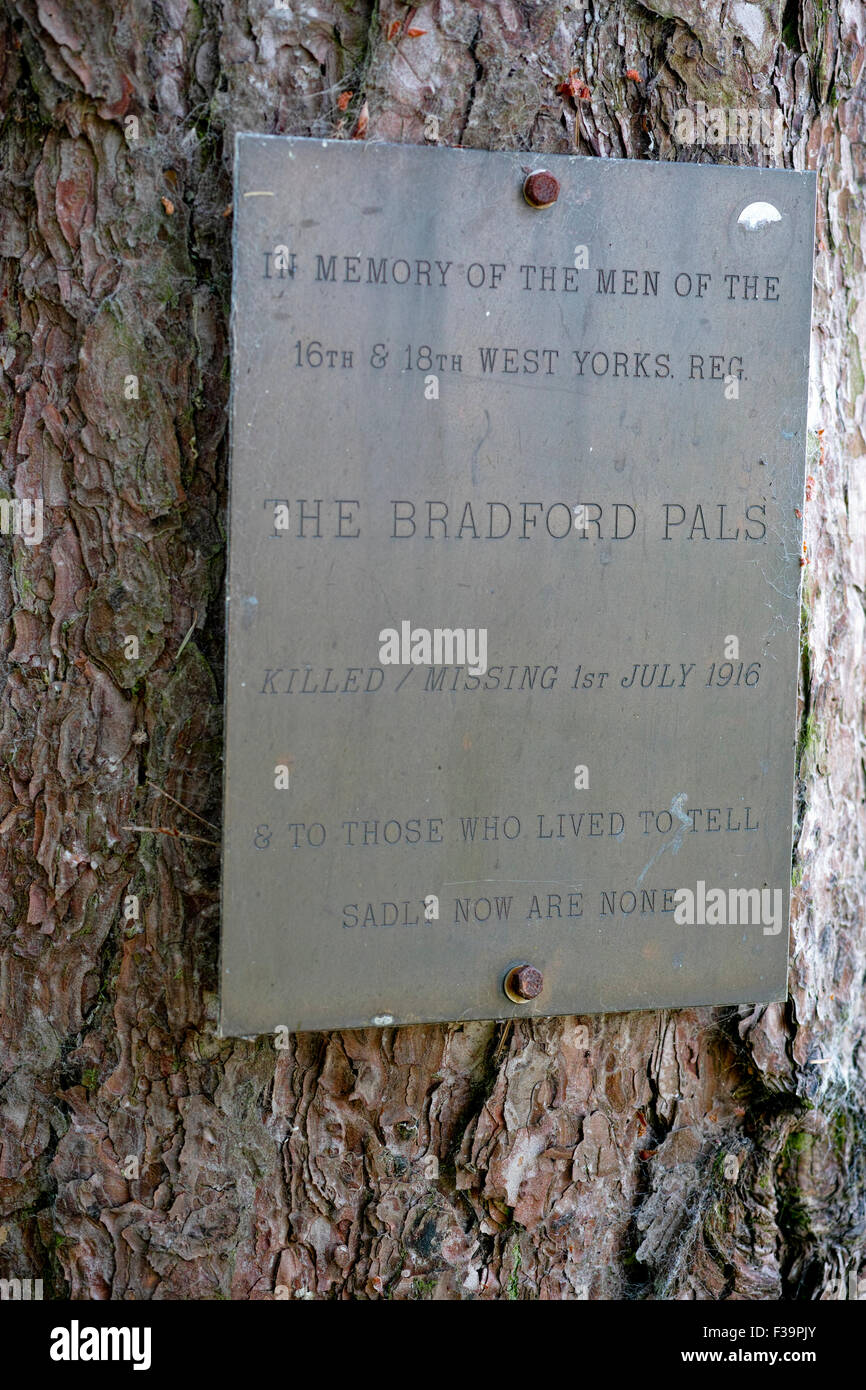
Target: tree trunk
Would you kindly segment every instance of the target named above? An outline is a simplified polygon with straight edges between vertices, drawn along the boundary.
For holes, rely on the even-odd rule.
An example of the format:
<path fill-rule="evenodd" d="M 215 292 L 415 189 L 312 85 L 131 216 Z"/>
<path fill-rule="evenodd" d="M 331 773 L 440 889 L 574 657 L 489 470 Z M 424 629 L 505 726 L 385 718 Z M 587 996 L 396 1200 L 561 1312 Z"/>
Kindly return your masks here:
<path fill-rule="evenodd" d="M 340 4 L 340 0 L 101 4 L 7 0 L 0 19 L 0 365 L 0 424 L 5 496 L 45 497 L 44 543 L 4 542 L 0 567 L 3 643 L 0 881 L 0 1266 L 4 1275 L 43 1277 L 52 1296 L 77 1298 L 805 1299 L 845 1297 L 863 1259 L 866 911 L 864 769 L 866 486 L 864 471 L 866 12 L 860 0 L 625 0 L 591 7 L 520 3 Z M 586 1019 L 588 1049 L 574 1019 L 400 1028 L 241 1041 L 216 1038 L 219 854 L 213 844 L 219 819 L 232 135 L 237 131 L 347 136 L 366 100 L 369 139 L 419 142 L 436 137 L 444 144 L 637 158 L 769 163 L 820 170 L 804 616 L 790 998 L 785 1006 L 634 1013 Z M 675 110 L 698 103 L 782 111 L 783 144 L 680 147 L 673 140 Z M 124 919 L 130 894 L 141 902 L 140 921 Z M 573 96 L 556 90 L 573 68 Z"/>

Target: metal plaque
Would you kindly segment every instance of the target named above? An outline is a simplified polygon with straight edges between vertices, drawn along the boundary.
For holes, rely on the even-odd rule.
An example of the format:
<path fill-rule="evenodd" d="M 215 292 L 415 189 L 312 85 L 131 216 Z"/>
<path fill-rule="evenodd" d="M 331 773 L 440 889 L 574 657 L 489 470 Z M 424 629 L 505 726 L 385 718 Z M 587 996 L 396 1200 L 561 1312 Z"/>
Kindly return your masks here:
<path fill-rule="evenodd" d="M 221 1025 L 225 1035 L 784 999 L 786 984 L 815 176 L 810 173 L 242 135 L 236 145 L 228 644 Z"/>

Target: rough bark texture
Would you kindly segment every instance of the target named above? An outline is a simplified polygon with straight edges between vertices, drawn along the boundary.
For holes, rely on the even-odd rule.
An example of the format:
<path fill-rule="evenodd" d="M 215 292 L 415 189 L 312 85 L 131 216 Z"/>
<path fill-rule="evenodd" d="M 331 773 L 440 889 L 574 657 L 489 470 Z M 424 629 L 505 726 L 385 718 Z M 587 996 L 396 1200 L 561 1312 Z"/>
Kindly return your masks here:
<path fill-rule="evenodd" d="M 0 16 L 0 438 L 3 494 L 46 498 L 45 542 L 3 541 L 0 556 L 3 663 L 0 787 L 0 1266 L 4 1275 L 43 1277 L 54 1297 L 134 1299 L 295 1298 L 835 1298 L 864 1264 L 866 806 L 864 802 L 864 609 L 866 538 L 862 353 L 866 344 L 866 12 L 860 0 L 593 0 L 591 5 L 438 1 L 424 5 L 192 0 L 103 4 L 71 0 L 8 0 Z M 219 821 L 231 150 L 234 130 L 347 135 L 366 97 L 370 139 L 423 142 L 428 114 L 436 114 L 443 143 L 644 158 L 775 162 L 771 148 L 680 149 L 671 141 L 674 110 L 691 102 L 782 110 L 785 165 L 820 170 L 806 570 L 791 995 L 786 1007 L 641 1013 L 587 1019 L 588 1049 L 575 1020 L 376 1030 L 236 1043 L 215 1037 L 219 851 L 205 843 L 125 829 L 150 824 L 218 838 L 155 788 L 211 821 Z M 555 92 L 570 68 L 590 92 L 582 101 Z M 141 923 L 123 923 L 122 900 L 140 895 Z M 126 375 L 139 376 L 140 400 L 124 399 Z M 123 655 L 128 633 L 140 636 L 139 660 Z M 736 1181 L 724 1178 L 726 1154 L 740 1162 Z"/>

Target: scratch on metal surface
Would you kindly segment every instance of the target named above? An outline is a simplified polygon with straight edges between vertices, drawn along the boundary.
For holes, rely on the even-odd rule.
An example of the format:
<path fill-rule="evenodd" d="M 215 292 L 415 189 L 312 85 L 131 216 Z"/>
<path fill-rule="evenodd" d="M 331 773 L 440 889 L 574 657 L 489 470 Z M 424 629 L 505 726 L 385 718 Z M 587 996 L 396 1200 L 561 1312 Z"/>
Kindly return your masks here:
<path fill-rule="evenodd" d="M 492 429 L 489 410 L 485 409 L 484 413 L 486 424 L 486 428 L 484 434 L 473 451 L 471 467 L 471 476 L 473 484 L 477 485 L 479 483 L 478 458 L 481 447 L 489 437 Z"/>
<path fill-rule="evenodd" d="M 446 881 L 441 887 L 462 886 L 471 886 L 475 884 L 518 884 L 529 885 L 537 883 L 567 887 L 575 891 L 581 891 L 581 884 L 570 881 L 553 880 L 545 878 L 539 879 L 525 879 L 513 880 L 497 878 L 481 879 L 458 881 Z"/>
<path fill-rule="evenodd" d="M 687 793 L 682 792 L 674 795 L 670 805 L 670 812 L 680 820 L 681 824 L 669 839 L 662 844 L 643 869 L 637 880 L 638 884 L 642 882 L 646 874 L 659 857 L 669 848 L 674 855 L 680 850 L 685 831 L 691 827 L 691 822 L 684 810 L 684 806 L 687 799 Z"/>

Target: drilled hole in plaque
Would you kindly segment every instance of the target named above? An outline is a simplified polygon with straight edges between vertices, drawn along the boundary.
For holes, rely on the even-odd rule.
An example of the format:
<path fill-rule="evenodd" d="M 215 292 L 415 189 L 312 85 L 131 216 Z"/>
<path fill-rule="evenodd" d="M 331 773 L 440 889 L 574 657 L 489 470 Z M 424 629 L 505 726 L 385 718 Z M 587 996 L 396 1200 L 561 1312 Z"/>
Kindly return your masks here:
<path fill-rule="evenodd" d="M 502 989 L 507 998 L 515 1004 L 524 1005 L 530 1002 L 541 993 L 542 985 L 542 975 L 526 961 L 518 961 L 509 966 L 502 981 Z M 522 970 L 529 970 L 535 977 L 532 983 L 532 992 L 528 994 L 521 991 L 519 975 Z"/>
<path fill-rule="evenodd" d="M 740 212 L 737 220 L 738 224 L 748 231 L 757 231 L 767 226 L 782 220 L 782 213 L 772 204 L 765 201 L 757 201 L 749 204 Z"/>

